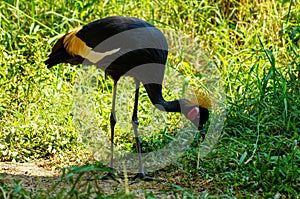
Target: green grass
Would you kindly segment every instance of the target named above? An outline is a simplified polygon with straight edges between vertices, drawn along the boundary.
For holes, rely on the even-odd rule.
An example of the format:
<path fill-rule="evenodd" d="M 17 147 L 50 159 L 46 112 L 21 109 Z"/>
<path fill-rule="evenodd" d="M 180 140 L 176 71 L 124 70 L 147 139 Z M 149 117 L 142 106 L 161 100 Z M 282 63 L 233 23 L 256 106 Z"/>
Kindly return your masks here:
<path fill-rule="evenodd" d="M 192 198 L 213 196 L 226 197 L 254 197 L 271 198 L 278 194 L 285 198 L 299 197 L 300 177 L 300 152 L 299 147 L 300 117 L 300 8 L 298 0 L 284 1 L 263 0 L 254 2 L 244 0 L 188 1 L 177 0 L 165 1 L 91 1 L 71 0 L 31 1 L 5 0 L 0 2 L 0 146 L 0 161 L 28 161 L 40 158 L 51 158 L 63 155 L 62 161 L 72 162 L 85 147 L 78 139 L 81 132 L 76 128 L 73 115 L 73 91 L 76 80 L 81 68 L 62 64 L 49 71 L 43 63 L 56 39 L 62 34 L 75 27 L 106 16 L 114 15 L 135 16 L 146 20 L 161 28 L 171 28 L 184 33 L 195 39 L 208 54 L 218 68 L 224 81 L 224 87 L 226 95 L 226 119 L 221 138 L 212 151 L 198 163 L 198 146 L 196 140 L 180 159 L 175 159 L 173 164 L 166 168 L 167 173 L 179 175 L 181 180 L 177 182 L 171 174 L 168 187 L 160 192 L 172 193 L 180 197 Z M 100 72 L 96 98 L 99 104 L 95 107 L 99 114 L 98 124 L 103 132 L 109 133 L 109 121 L 112 81 L 104 79 L 104 75 Z M 26 190 L 17 182 L 13 188 L 0 184 L 0 196 L 44 198 L 53 198 L 51 190 L 34 193 Z M 174 133 L 173 125 L 168 125 L 146 140 L 144 150 L 154 150 L 166 144 Z M 57 192 L 58 199 L 65 196 L 87 198 L 93 193 L 80 191 L 82 187 L 75 179 L 78 171 L 70 170 L 67 180 L 74 185 L 72 189 L 64 187 Z M 189 64 L 177 64 L 180 57 L 170 54 L 169 65 L 196 82 L 199 76 Z M 150 121 L 149 111 L 153 108 L 143 90 L 141 97 L 140 121 L 142 126 Z M 131 132 L 120 129 L 116 139 L 124 149 L 133 150 Z M 99 198 L 103 197 L 114 198 L 122 197 L 133 198 L 135 193 L 128 195 L 122 190 L 116 195 L 106 195 L 99 189 L 97 193 Z M 176 124 L 176 118 L 168 115 L 169 124 Z M 145 195 L 150 198 L 157 197 L 155 193 L 150 193 L 145 190 Z M 132 104 L 126 110 L 130 116 Z"/>

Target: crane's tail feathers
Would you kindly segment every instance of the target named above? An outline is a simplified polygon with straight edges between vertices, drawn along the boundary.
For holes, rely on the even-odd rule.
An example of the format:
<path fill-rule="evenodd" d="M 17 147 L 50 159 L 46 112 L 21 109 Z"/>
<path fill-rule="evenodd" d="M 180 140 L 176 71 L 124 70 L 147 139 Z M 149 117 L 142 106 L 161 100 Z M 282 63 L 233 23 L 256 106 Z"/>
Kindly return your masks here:
<path fill-rule="evenodd" d="M 48 68 L 50 68 L 60 63 L 64 63 L 65 62 L 72 57 L 66 52 L 67 51 L 63 48 L 60 49 L 55 52 L 52 52 L 49 56 L 47 60 L 45 61 L 45 65 L 46 64 Z"/>
<path fill-rule="evenodd" d="M 60 63 L 66 62 L 67 60 L 71 58 L 71 56 L 69 55 L 64 47 L 63 40 L 64 42 L 65 35 L 64 35 L 57 41 L 52 49 L 52 51 L 48 58 L 45 62 L 45 63 L 49 69 L 50 68 Z"/>

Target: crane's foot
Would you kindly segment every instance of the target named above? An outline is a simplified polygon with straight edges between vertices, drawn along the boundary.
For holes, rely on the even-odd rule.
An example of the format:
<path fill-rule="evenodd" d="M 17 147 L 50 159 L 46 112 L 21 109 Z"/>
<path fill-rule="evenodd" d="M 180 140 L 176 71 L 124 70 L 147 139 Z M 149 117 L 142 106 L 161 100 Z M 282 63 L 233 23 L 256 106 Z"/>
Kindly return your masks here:
<path fill-rule="evenodd" d="M 112 180 L 117 182 L 120 183 L 120 178 L 115 175 L 114 173 L 110 172 L 108 172 L 108 173 L 101 177 L 101 180 L 107 181 L 108 180 Z"/>
<path fill-rule="evenodd" d="M 133 180 L 130 184 L 132 184 L 136 183 L 140 181 L 147 181 L 145 182 L 154 181 L 161 181 L 165 180 L 161 178 L 156 178 L 148 176 L 144 173 L 138 173 L 133 177 L 132 181 Z"/>

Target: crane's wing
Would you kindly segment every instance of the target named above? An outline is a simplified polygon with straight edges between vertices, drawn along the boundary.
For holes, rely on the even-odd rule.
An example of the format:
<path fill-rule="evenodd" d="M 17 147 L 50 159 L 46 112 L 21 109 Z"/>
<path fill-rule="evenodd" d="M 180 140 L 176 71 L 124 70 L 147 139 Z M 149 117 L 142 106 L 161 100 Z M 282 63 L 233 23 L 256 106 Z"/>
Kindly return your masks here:
<path fill-rule="evenodd" d="M 158 63 L 162 65 L 161 69 L 163 73 L 165 63 L 166 63 L 168 51 L 168 45 L 163 33 L 152 25 L 140 19 L 116 16 L 114 17 L 109 17 L 95 21 L 71 31 L 58 40 L 54 46 L 46 64 L 51 67 L 59 63 L 84 64 L 93 64 L 104 70 L 110 75 L 117 77 L 123 75 L 137 66 L 153 63 Z M 134 76 L 138 76 L 138 74 L 130 74 Z M 135 73 L 139 73 L 137 70 Z"/>

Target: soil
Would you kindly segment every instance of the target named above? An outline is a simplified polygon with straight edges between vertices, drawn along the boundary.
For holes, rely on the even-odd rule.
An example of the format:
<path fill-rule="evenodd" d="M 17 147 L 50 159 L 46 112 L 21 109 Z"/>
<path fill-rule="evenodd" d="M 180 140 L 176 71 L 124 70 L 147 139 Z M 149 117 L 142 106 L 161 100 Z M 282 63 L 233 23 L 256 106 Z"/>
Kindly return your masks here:
<path fill-rule="evenodd" d="M 49 162 L 42 160 L 43 161 L 33 162 L 22 163 L 12 162 L 0 162 L 0 176 L 1 182 L 5 185 L 9 187 L 13 186 L 18 182 L 25 190 L 32 191 L 41 190 L 45 190 L 50 187 L 56 182 L 60 181 L 61 172 L 50 164 Z"/>
<path fill-rule="evenodd" d="M 19 183 L 24 190 L 31 191 L 44 190 L 47 192 L 51 191 L 55 196 L 55 192 L 64 188 L 70 188 L 73 184 L 73 183 L 68 184 L 67 180 L 62 183 L 62 170 L 53 165 L 50 161 L 42 160 L 34 162 L 21 163 L 13 162 L 0 162 L 0 184 L 4 185 L 8 187 L 12 187 Z M 124 186 L 124 183 L 122 184 L 112 181 L 107 182 L 102 180 L 96 180 L 96 182 L 91 183 L 101 192 L 109 195 L 114 194 L 120 191 L 130 190 L 130 192 L 136 194 L 138 198 L 144 198 L 144 189 L 148 193 L 152 193 L 157 197 L 168 198 L 169 195 L 164 193 L 170 182 L 165 181 L 163 182 L 155 182 L 157 181 L 147 182 L 141 181 L 132 185 Z M 90 179 L 95 178 L 95 175 L 91 176 L 92 175 L 88 174 L 82 178 L 86 180 Z M 161 176 L 158 172 L 157 174 Z M 167 176 L 162 177 L 166 178 Z M 54 186 L 58 184 L 58 186 Z"/>

